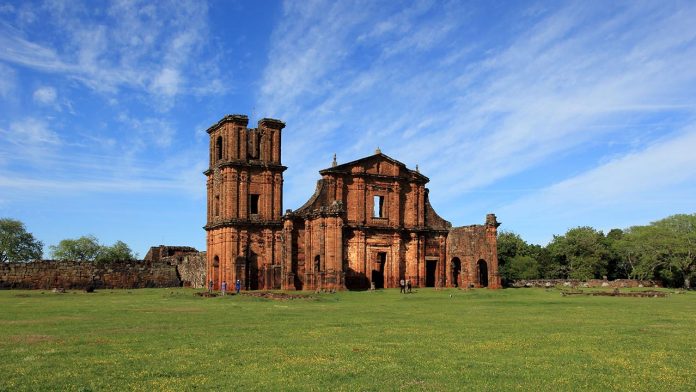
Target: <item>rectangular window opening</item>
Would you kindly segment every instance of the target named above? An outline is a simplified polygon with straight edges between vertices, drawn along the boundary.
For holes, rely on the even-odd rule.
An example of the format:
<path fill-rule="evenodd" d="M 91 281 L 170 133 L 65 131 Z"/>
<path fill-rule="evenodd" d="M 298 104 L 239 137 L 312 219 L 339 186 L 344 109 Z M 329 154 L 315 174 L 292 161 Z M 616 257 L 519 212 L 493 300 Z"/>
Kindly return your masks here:
<path fill-rule="evenodd" d="M 215 198 L 214 212 L 215 216 L 219 216 L 220 212 L 220 197 L 216 195 Z"/>
<path fill-rule="evenodd" d="M 384 196 L 374 196 L 374 206 L 373 217 L 375 217 L 384 218 Z"/>
<path fill-rule="evenodd" d="M 251 194 L 250 197 L 250 214 L 255 215 L 259 213 L 259 201 L 260 195 L 256 194 Z"/>

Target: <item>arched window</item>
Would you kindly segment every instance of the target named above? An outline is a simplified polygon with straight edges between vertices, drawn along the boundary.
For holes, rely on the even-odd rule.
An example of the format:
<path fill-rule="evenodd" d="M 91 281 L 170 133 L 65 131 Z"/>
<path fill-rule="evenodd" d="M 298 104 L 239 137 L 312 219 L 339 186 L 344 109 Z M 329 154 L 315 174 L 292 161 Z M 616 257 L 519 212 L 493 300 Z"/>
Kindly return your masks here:
<path fill-rule="evenodd" d="M 486 260 L 480 259 L 477 264 L 478 274 L 478 278 L 480 287 L 488 287 L 488 268 Z"/>
<path fill-rule="evenodd" d="M 222 154 L 223 146 L 223 141 L 222 136 L 218 136 L 216 140 L 215 147 L 215 157 L 218 161 L 222 159 L 223 153 Z"/>
<path fill-rule="evenodd" d="M 461 268 L 461 262 L 459 258 L 458 257 L 454 257 L 451 261 L 452 275 L 452 282 L 451 282 L 454 287 L 459 287 L 460 282 Z"/>

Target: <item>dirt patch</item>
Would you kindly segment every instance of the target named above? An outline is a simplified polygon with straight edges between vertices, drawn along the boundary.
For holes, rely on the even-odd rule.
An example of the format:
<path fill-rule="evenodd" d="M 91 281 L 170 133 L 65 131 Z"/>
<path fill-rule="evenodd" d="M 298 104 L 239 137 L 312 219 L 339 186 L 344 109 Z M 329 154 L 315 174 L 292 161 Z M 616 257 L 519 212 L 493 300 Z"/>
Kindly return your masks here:
<path fill-rule="evenodd" d="M 9 340 L 14 343 L 27 344 L 34 344 L 46 342 L 50 342 L 57 341 L 55 337 L 47 335 L 14 335 L 9 337 Z"/>
<path fill-rule="evenodd" d="M 83 320 L 87 318 L 83 317 L 62 316 L 55 317 L 45 318 L 40 319 L 18 320 L 0 320 L 0 325 L 29 325 L 49 323 L 56 322 L 68 321 Z"/>
<path fill-rule="evenodd" d="M 585 292 L 581 290 L 565 290 L 561 292 L 562 296 L 580 295 L 591 296 L 602 296 L 625 297 L 652 298 L 663 298 L 668 296 L 668 293 L 666 292 L 651 290 L 643 291 L 621 292 L 617 289 L 610 291 L 595 291 Z"/>
<path fill-rule="evenodd" d="M 183 307 L 181 308 L 156 308 L 138 309 L 137 311 L 145 313 L 198 313 L 202 312 L 202 309 L 193 307 Z"/>
<path fill-rule="evenodd" d="M 213 298 L 218 296 L 218 294 L 205 291 L 203 292 L 198 292 L 193 295 L 195 295 L 200 296 L 206 298 Z"/>
<path fill-rule="evenodd" d="M 265 298 L 275 300 L 288 300 L 303 299 L 307 300 L 307 299 L 311 300 L 315 299 L 314 297 L 307 295 L 290 294 L 286 293 L 264 292 L 244 292 L 239 295 L 254 297 Z"/>

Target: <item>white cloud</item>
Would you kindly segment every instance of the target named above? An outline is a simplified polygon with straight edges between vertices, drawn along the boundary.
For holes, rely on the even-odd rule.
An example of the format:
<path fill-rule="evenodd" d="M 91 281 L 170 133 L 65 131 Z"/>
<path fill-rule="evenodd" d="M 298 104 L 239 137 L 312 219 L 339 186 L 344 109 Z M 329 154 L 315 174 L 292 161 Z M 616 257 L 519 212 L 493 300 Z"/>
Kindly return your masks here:
<path fill-rule="evenodd" d="M 43 120 L 34 118 L 26 118 L 20 121 L 16 121 L 11 123 L 8 131 L 0 130 L 0 133 L 6 134 L 6 140 L 18 145 L 32 146 L 47 145 L 55 145 L 60 144 L 60 139 L 56 133 L 51 130 L 47 122 Z"/>
<path fill-rule="evenodd" d="M 329 2 L 286 6 L 282 24 L 274 31 L 268 65 L 257 105 L 263 114 L 277 116 L 288 123 L 283 149 L 288 170 L 287 191 L 291 204 L 301 203 L 318 169 L 327 165 L 327 158 L 305 153 L 333 147 L 344 161 L 370 154 L 376 146 L 413 167 L 417 162 L 439 192 L 431 194 L 439 203 L 455 208 L 454 201 L 472 189 L 490 186 L 495 182 L 606 139 L 621 144 L 640 139 L 640 147 L 658 137 L 663 122 L 696 114 L 696 100 L 687 86 L 696 87 L 696 31 L 692 22 L 696 9 L 691 3 L 671 6 L 632 3 L 612 6 L 611 12 L 590 4 L 574 3 L 553 10 L 530 13 L 509 12 L 520 19 L 501 19 L 500 25 L 484 26 L 477 22 L 478 15 L 466 6 L 453 11 L 442 3 L 422 3 L 402 12 Z M 655 126 L 630 127 L 637 119 L 662 114 Z M 296 174 L 296 170 L 306 170 L 309 174 Z"/>
<path fill-rule="evenodd" d="M 9 67 L 1 63 L 0 64 L 0 97 L 10 97 L 14 92 L 16 88 L 16 71 Z"/>
<path fill-rule="evenodd" d="M 226 72 L 219 67 L 215 56 L 202 56 L 210 40 L 208 26 L 208 7 L 195 1 L 174 1 L 149 4 L 140 2 L 120 1 L 112 3 L 106 10 L 97 10 L 89 5 L 78 2 L 63 3 L 51 2 L 33 8 L 42 22 L 41 29 L 49 31 L 38 39 L 33 36 L 36 21 L 16 22 L 15 26 L 0 21 L 0 60 L 41 71 L 66 75 L 83 83 L 90 88 L 100 92 L 115 93 L 125 87 L 144 93 L 171 98 L 194 90 L 199 95 L 219 94 L 221 89 L 206 90 L 200 87 L 216 84 Z M 160 105 L 160 99 L 152 99 L 152 105 Z"/>
<path fill-rule="evenodd" d="M 696 125 L 692 125 L 672 138 L 655 143 L 644 149 L 615 159 L 585 172 L 534 192 L 500 208 L 497 212 L 507 220 L 511 228 L 552 226 L 559 235 L 568 228 L 565 222 L 597 226 L 606 230 L 613 227 L 644 223 L 648 220 L 663 217 L 659 214 L 645 219 L 645 212 L 654 210 L 657 204 L 669 214 L 675 211 L 696 211 L 696 158 Z"/>
<path fill-rule="evenodd" d="M 49 86 L 45 86 L 39 88 L 34 91 L 33 96 L 34 101 L 47 105 L 55 104 L 57 95 L 55 88 Z"/>
<path fill-rule="evenodd" d="M 158 74 L 154 78 L 151 85 L 151 89 L 158 94 L 163 95 L 169 97 L 176 95 L 179 90 L 180 80 L 181 79 L 178 71 L 174 69 L 170 68 L 165 68 Z"/>

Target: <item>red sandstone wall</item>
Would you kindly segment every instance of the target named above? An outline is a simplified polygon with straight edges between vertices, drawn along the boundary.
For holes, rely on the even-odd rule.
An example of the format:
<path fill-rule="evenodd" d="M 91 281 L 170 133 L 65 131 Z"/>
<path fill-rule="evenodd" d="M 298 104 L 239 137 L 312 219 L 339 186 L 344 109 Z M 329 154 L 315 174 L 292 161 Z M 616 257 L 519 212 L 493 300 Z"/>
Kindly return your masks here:
<path fill-rule="evenodd" d="M 140 261 L 99 263 L 55 261 L 40 261 L 29 263 L 0 263 L 0 288 L 49 289 L 55 288 L 82 289 L 91 286 L 95 288 L 122 288 L 171 287 L 177 287 L 182 284 L 177 275 L 176 267 L 165 262 L 144 262 Z"/>
<path fill-rule="evenodd" d="M 502 288 L 498 269 L 496 225 L 475 225 L 453 228 L 448 235 L 447 244 L 447 273 L 451 278 L 454 258 L 460 259 L 461 265 L 460 287 L 466 287 L 470 285 L 477 287 L 483 287 L 479 274 L 480 269 L 479 264 L 480 259 L 484 261 L 487 269 L 488 288 Z"/>

